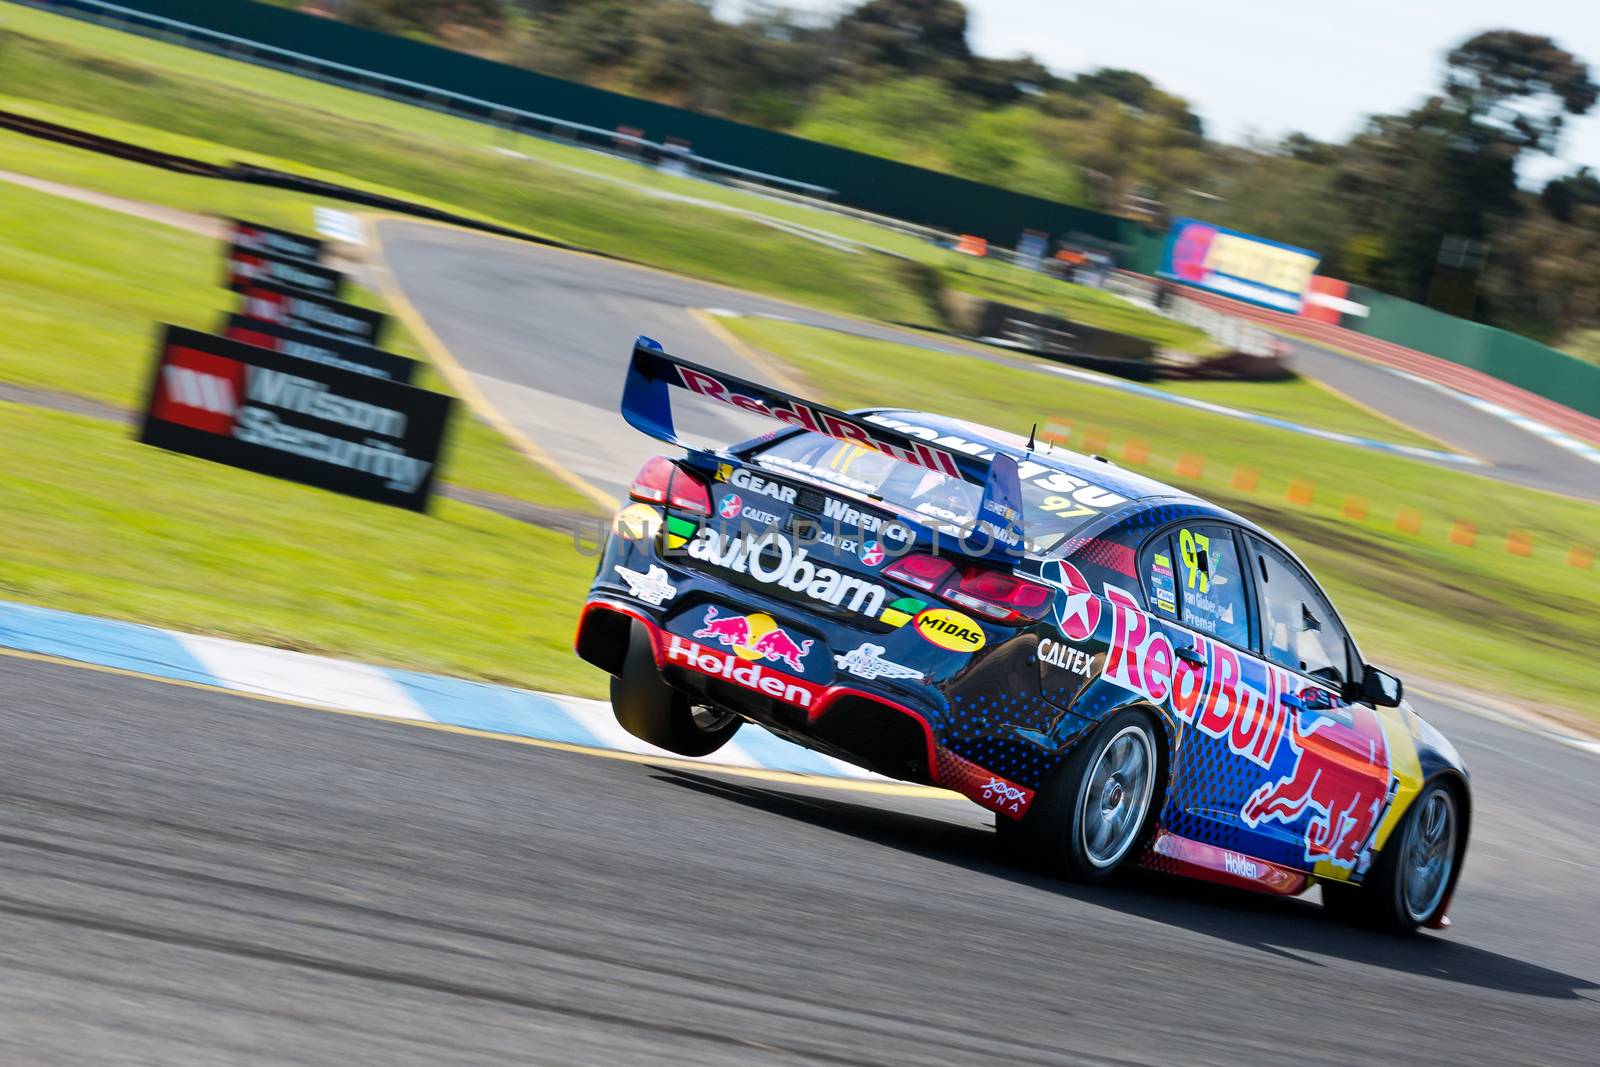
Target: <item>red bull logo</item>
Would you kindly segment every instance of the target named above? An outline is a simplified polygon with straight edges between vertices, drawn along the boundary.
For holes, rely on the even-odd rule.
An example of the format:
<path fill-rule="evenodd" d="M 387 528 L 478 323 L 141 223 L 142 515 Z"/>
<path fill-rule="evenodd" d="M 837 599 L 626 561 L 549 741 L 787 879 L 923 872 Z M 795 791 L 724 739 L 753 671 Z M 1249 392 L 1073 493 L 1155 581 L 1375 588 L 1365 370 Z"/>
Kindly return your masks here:
<path fill-rule="evenodd" d="M 692 635 L 697 638 L 715 640 L 732 649 L 737 656 L 748 661 L 764 660 L 782 663 L 798 673 L 803 671 L 804 659 L 814 643 L 811 638 L 797 642 L 769 615 L 759 613 L 743 616 L 721 616 L 715 606 L 708 606 L 701 627 Z"/>
<path fill-rule="evenodd" d="M 1289 774 L 1254 791 L 1239 815 L 1251 829 L 1270 820 L 1290 825 L 1310 812 L 1305 841 L 1305 859 L 1310 863 L 1327 862 L 1349 869 L 1357 867 L 1395 790 L 1387 744 L 1377 712 L 1364 705 L 1342 705 L 1334 692 L 1308 683 L 1295 674 L 1199 635 L 1189 635 L 1199 662 L 1185 661 L 1161 627 L 1138 607 L 1131 593 L 1106 585 L 1114 625 L 1102 676 L 1158 705 L 1168 705 L 1181 721 L 1228 746 L 1230 751 L 1266 769 L 1278 759 L 1286 738 L 1295 763 Z"/>
<path fill-rule="evenodd" d="M 1320 713 L 1304 711 L 1289 733 L 1290 746 L 1296 755 L 1296 765 L 1286 777 L 1259 788 L 1246 802 L 1240 814 L 1250 828 L 1272 819 L 1287 824 L 1311 811 L 1305 842 L 1305 858 L 1309 863 L 1328 862 L 1347 869 L 1357 866 L 1394 792 L 1387 744 L 1376 711 L 1360 704 Z"/>

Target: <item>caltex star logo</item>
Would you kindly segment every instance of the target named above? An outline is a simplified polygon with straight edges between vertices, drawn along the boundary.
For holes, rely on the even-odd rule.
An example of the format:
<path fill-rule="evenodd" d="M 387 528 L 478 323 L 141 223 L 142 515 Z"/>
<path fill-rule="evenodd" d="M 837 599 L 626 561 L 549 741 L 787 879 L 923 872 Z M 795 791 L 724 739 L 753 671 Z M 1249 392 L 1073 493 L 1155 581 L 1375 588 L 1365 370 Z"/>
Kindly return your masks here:
<path fill-rule="evenodd" d="M 742 507 L 742 499 L 738 494 L 730 493 L 722 497 L 719 503 L 719 513 L 721 517 L 730 519 L 738 516 Z"/>
<path fill-rule="evenodd" d="M 1082 641 L 1092 635 L 1098 626 L 1103 603 L 1095 596 L 1081 573 L 1069 563 L 1051 560 L 1042 570 L 1041 577 L 1046 583 L 1056 587 L 1059 591 L 1055 597 L 1054 612 L 1057 627 L 1069 640 Z"/>
<path fill-rule="evenodd" d="M 885 551 L 878 540 L 870 540 L 863 544 L 860 554 L 861 561 L 868 566 L 876 566 L 882 562 L 885 557 Z"/>

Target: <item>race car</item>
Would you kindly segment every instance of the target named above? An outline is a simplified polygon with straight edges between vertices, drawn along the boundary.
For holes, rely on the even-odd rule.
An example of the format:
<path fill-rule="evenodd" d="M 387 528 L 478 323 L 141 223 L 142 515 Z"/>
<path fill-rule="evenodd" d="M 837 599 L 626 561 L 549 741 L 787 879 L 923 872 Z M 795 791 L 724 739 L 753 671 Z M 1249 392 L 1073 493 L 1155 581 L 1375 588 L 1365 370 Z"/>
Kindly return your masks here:
<path fill-rule="evenodd" d="M 614 521 L 576 635 L 577 654 L 610 674 L 615 717 L 633 735 L 686 757 L 711 754 L 747 723 L 886 776 L 953 789 L 994 812 L 1000 842 L 1018 859 L 1070 879 L 1098 883 L 1131 864 L 1281 895 L 1320 884 L 1326 908 L 1393 933 L 1443 925 L 1466 849 L 1472 805 L 1467 771 L 1453 746 L 1404 702 L 1399 678 L 1367 663 L 1326 595 L 1291 550 L 1247 518 L 1111 463 L 949 417 L 902 409 L 837 410 L 670 355 L 642 336 L 633 350 L 621 408 L 630 425 L 685 452 L 646 461 Z M 681 440 L 673 415 L 675 394 L 773 419 L 776 429 L 726 448 Z"/>

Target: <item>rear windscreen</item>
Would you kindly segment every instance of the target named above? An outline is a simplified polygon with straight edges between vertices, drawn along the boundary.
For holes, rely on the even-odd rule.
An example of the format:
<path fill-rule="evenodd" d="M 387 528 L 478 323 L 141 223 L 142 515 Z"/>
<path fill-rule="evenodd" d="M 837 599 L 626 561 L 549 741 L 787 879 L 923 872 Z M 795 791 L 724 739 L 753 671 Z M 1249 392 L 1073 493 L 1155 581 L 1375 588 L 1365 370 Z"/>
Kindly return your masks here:
<path fill-rule="evenodd" d="M 870 497 L 902 512 L 923 517 L 928 525 L 952 527 L 959 531 L 972 529 L 981 497 L 981 486 L 891 458 L 880 452 L 805 431 L 760 449 L 751 461 L 775 471 L 789 471 Z M 1030 460 L 1018 463 L 1022 480 L 1025 532 L 1032 552 L 1044 553 L 1102 513 L 1106 507 L 1123 501 L 1123 497 L 1081 479 Z"/>

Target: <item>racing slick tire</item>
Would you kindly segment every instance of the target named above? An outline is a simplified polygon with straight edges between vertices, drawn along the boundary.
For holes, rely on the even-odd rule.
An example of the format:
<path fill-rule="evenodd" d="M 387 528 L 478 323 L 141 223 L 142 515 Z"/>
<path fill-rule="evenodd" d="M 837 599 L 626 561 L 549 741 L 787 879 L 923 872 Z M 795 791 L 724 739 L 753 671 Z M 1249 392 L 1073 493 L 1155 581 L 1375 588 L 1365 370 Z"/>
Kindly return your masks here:
<path fill-rule="evenodd" d="M 1139 857 L 1154 822 L 1161 770 L 1159 730 L 1148 716 L 1129 708 L 1111 717 L 1086 737 L 1050 777 L 1021 821 L 997 815 L 996 828 L 1002 848 L 1017 862 L 1074 882 L 1101 883 Z"/>
<path fill-rule="evenodd" d="M 611 677 L 610 693 L 613 710 L 618 723 L 635 737 L 679 755 L 695 757 L 711 754 L 727 743 L 741 727 L 743 721 L 733 712 L 692 704 L 688 695 L 668 685 L 662 678 L 655 665 L 648 634 L 636 621 L 632 626 L 621 675 Z"/>
<path fill-rule="evenodd" d="M 1411 805 L 1360 886 L 1325 882 L 1322 888 L 1324 907 L 1333 917 L 1355 925 L 1399 935 L 1411 934 L 1424 924 L 1435 922 L 1448 903 L 1460 851 L 1461 814 L 1459 797 L 1449 785 L 1436 781 L 1427 785 Z"/>

